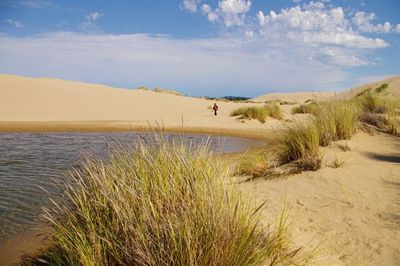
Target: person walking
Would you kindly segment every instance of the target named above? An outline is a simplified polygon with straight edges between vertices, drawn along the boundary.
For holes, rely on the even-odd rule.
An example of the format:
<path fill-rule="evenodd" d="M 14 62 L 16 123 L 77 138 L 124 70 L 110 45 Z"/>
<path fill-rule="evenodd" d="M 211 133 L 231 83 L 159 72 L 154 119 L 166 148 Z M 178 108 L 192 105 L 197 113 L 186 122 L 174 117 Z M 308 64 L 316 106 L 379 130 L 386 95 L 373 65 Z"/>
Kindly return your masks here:
<path fill-rule="evenodd" d="M 214 103 L 214 105 L 212 109 L 214 111 L 214 115 L 217 116 L 217 113 L 218 107 L 216 103 Z"/>

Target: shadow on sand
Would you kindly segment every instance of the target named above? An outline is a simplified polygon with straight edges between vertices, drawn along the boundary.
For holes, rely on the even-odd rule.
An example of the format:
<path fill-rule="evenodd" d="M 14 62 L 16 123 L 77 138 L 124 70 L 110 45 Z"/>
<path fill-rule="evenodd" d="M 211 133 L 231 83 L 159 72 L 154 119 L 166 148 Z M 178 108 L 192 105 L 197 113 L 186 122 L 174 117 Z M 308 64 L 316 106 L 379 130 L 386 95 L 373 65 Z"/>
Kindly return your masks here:
<path fill-rule="evenodd" d="M 370 152 L 366 152 L 363 154 L 369 158 L 381 161 L 392 163 L 400 163 L 400 154 L 381 154 Z"/>
<path fill-rule="evenodd" d="M 390 206 L 386 212 L 382 213 L 382 216 L 386 222 L 387 226 L 394 229 L 399 230 L 400 228 L 400 181 L 396 181 L 382 180 L 384 185 L 390 190 L 390 192 L 394 194 L 394 199 L 391 206 Z"/>

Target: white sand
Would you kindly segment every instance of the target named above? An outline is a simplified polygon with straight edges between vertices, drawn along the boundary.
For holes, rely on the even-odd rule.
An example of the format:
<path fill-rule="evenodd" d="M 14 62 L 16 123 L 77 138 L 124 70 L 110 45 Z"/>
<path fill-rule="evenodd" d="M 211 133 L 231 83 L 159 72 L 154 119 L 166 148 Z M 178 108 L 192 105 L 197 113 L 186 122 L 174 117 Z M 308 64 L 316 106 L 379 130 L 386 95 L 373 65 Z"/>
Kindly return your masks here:
<path fill-rule="evenodd" d="M 333 147 L 324 149 L 327 165 L 336 156 L 347 159 L 342 167 L 335 169 L 326 167 L 316 172 L 307 172 L 287 178 L 269 181 L 259 180 L 243 184 L 240 186 L 261 201 L 267 199 L 269 207 L 265 212 L 265 222 L 270 222 L 272 217 L 276 217 L 280 207 L 282 198 L 285 198 L 296 221 L 293 230 L 296 236 L 296 244 L 301 245 L 308 244 L 308 248 L 318 244 L 323 248 L 317 265 L 400 265 L 400 212 L 399 208 L 400 196 L 400 138 L 381 134 L 370 136 L 364 133 L 358 133 L 349 143 L 353 151 L 343 152 Z M 218 117 L 214 117 L 209 107 L 214 101 L 138 90 L 127 90 L 98 85 L 50 79 L 40 79 L 26 78 L 9 75 L 0 75 L 0 130 L 20 127 L 26 129 L 35 128 L 35 125 L 46 125 L 50 128 L 68 129 L 77 125 L 83 129 L 88 128 L 92 125 L 113 125 L 117 130 L 132 125 L 133 127 L 146 126 L 148 122 L 162 121 L 166 127 L 181 127 L 183 118 L 183 126 L 199 131 L 212 131 L 229 133 L 239 129 L 248 136 L 255 132 L 260 136 L 269 135 L 268 129 L 279 127 L 279 121 L 270 118 L 264 125 L 256 121 L 241 122 L 229 115 L 234 108 L 245 105 L 254 105 L 225 102 L 218 102 L 220 109 Z M 262 96 L 262 100 L 271 100 L 304 101 L 312 97 L 313 93 L 282 94 Z M 390 95 L 395 95 L 399 88 L 399 77 L 383 81 L 389 83 Z M 350 98 L 364 87 L 340 94 Z M 288 116 L 293 105 L 284 107 Z M 370 85 L 374 88 L 378 83 Z"/>
<path fill-rule="evenodd" d="M 283 198 L 290 207 L 292 217 L 296 222 L 293 227 L 296 244 L 300 246 L 308 245 L 307 250 L 319 245 L 321 251 L 317 258 L 316 265 L 399 265 L 400 261 L 400 144 L 400 138 L 383 134 L 372 136 L 365 133 L 359 133 L 346 143 L 353 149 L 345 153 L 334 146 L 323 149 L 326 160 L 322 169 L 316 172 L 306 172 L 283 179 L 269 180 L 258 180 L 242 184 L 243 189 L 256 197 L 260 202 L 268 200 L 268 205 L 265 211 L 266 220 L 271 221 L 280 211 Z M 335 156 L 346 161 L 340 168 L 327 167 Z"/>
<path fill-rule="evenodd" d="M 291 102 L 294 103 L 303 103 L 308 100 L 311 99 L 316 100 L 320 100 L 332 97 L 336 94 L 333 92 L 320 92 L 316 91 L 314 92 L 304 92 L 282 93 L 270 93 L 253 98 L 252 100 L 257 102 L 274 101 L 278 100 Z"/>
<path fill-rule="evenodd" d="M 338 99 L 339 98 L 350 98 L 355 96 L 359 93 L 366 89 L 370 88 L 373 90 L 383 84 L 388 84 L 388 88 L 382 93 L 383 96 L 394 97 L 400 97 L 400 76 L 395 76 L 386 79 L 368 83 L 346 90 L 337 94 Z"/>
<path fill-rule="evenodd" d="M 34 126 L 33 122 L 37 123 L 54 122 L 65 125 L 69 123 L 80 123 L 84 127 L 94 122 L 104 124 L 125 124 L 134 128 L 147 125 L 154 122 L 163 123 L 165 127 L 181 127 L 183 120 L 183 125 L 188 128 L 219 129 L 237 130 L 250 128 L 257 129 L 264 129 L 272 127 L 276 122 L 262 124 L 257 121 L 250 121 L 240 122 L 234 117 L 230 117 L 231 110 L 241 106 L 254 104 L 223 102 L 217 102 L 219 107 L 218 116 L 214 116 L 210 108 L 215 101 L 140 90 L 132 90 L 115 88 L 99 85 L 44 78 L 37 79 L 6 75 L 0 75 L 0 129 L 8 126 L 7 122 L 32 122 L 28 125 Z"/>

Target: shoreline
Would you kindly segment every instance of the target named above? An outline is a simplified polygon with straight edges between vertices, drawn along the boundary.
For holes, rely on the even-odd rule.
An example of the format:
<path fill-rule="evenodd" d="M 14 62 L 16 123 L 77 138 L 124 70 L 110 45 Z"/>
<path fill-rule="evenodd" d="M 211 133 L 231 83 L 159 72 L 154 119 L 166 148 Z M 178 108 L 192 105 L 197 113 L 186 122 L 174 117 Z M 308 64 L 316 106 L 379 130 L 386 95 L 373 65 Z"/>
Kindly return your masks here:
<path fill-rule="evenodd" d="M 275 129 L 257 129 L 253 128 L 246 129 L 242 129 L 223 127 L 208 127 L 184 126 L 170 126 L 155 122 L 146 124 L 129 121 L 47 121 L 0 121 L 0 133 L 10 132 L 122 132 L 126 131 L 149 132 L 160 130 L 170 133 L 199 134 L 220 135 L 224 136 L 244 138 L 267 141 L 272 139 Z"/>
<path fill-rule="evenodd" d="M 128 121 L 96 121 L 66 122 L 0 122 L 0 133 L 42 132 L 123 132 L 132 131 L 148 133 L 157 131 L 157 126 L 149 125 L 133 125 Z M 0 265 L 7 265 L 19 263 L 23 260 L 24 256 L 33 256 L 42 249 L 48 247 L 49 243 L 50 230 L 49 227 L 43 224 L 39 224 L 34 228 L 22 232 L 11 238 L 5 240 L 0 243 Z M 231 153 L 235 156 L 249 152 L 251 150 L 259 149 L 265 146 L 273 137 L 273 130 L 243 129 L 236 129 L 209 127 L 169 127 L 163 126 L 161 130 L 168 133 L 197 134 L 204 134 L 216 136 L 225 136 L 249 139 L 264 142 L 262 146 L 252 147 L 243 151 Z M 224 153 L 217 156 L 224 156 L 230 153 Z"/>

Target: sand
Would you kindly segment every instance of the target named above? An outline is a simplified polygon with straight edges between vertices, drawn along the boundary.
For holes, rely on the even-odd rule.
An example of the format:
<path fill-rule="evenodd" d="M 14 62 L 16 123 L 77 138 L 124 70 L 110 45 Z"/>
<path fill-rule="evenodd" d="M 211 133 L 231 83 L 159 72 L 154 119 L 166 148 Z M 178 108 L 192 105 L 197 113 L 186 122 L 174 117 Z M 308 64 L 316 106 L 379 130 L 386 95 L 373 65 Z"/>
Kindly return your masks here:
<path fill-rule="evenodd" d="M 306 172 L 283 179 L 269 180 L 255 180 L 241 184 L 242 189 L 254 196 L 261 202 L 267 200 L 268 204 L 264 212 L 266 221 L 271 222 L 279 213 L 283 205 L 289 206 L 290 214 L 295 222 L 292 226 L 295 244 L 308 250 L 318 246 L 320 251 L 316 258 L 315 265 L 399 265 L 400 259 L 400 138 L 380 133 L 374 136 L 363 133 L 357 133 L 350 142 L 341 142 L 351 147 L 351 151 L 343 152 L 334 145 L 323 150 L 325 160 L 323 168 L 315 172 Z M 335 156 L 345 161 L 343 165 L 337 169 L 329 167 Z"/>
<path fill-rule="evenodd" d="M 150 122 L 153 126 L 156 121 L 168 128 L 178 128 L 183 126 L 189 128 L 241 130 L 250 127 L 254 129 L 265 129 L 273 126 L 274 122 L 262 124 L 257 121 L 248 121 L 240 122 L 234 117 L 229 116 L 232 110 L 243 105 L 255 105 L 251 103 L 216 102 L 219 107 L 218 116 L 214 116 L 209 108 L 213 105 L 214 101 L 141 90 L 132 90 L 108 87 L 107 86 L 67 81 L 45 78 L 27 78 L 8 75 L 0 75 L 0 130 L 5 130 L 11 126 L 17 130 L 24 124 L 28 124 L 32 128 L 55 124 L 66 129 L 69 125 L 84 129 L 86 123 L 90 128 L 95 124 L 122 129 L 141 128 L 146 127 Z"/>
<path fill-rule="evenodd" d="M 294 223 L 292 229 L 295 239 L 295 244 L 309 250 L 318 245 L 320 249 L 315 265 L 400 265 L 400 209 L 400 138 L 380 133 L 370 135 L 360 132 L 347 143 L 351 147 L 351 151 L 343 152 L 334 145 L 323 149 L 325 161 L 322 169 L 316 172 L 306 172 L 283 179 L 271 180 L 255 180 L 239 185 L 242 189 L 260 201 L 268 199 L 268 208 L 264 210 L 266 224 L 276 218 L 282 205 L 282 198 L 290 208 Z M 209 108 L 215 102 L 207 100 L 140 90 L 129 90 L 98 85 L 44 78 L 37 79 L 20 77 L 9 75 L 0 75 L 0 131 L 64 130 L 147 130 L 149 123 L 154 124 L 156 120 L 169 130 L 182 131 L 191 132 L 246 136 L 263 139 L 274 138 L 273 130 L 280 127 L 280 121 L 270 118 L 263 124 L 257 121 L 241 120 L 228 116 L 232 110 L 243 105 L 254 105 L 254 103 L 217 102 L 220 108 L 218 116 L 214 116 Z M 305 101 L 317 93 L 283 94 L 261 96 L 268 100 Z M 391 95 L 396 93 L 399 77 L 388 80 Z M 345 163 L 339 168 L 332 168 L 328 166 L 336 156 Z M 342 94 L 347 98 L 362 90 L 362 86 Z M 292 119 L 290 112 L 293 106 L 282 106 L 286 113 L 285 118 Z M 327 97 L 332 94 L 319 94 Z"/>
<path fill-rule="evenodd" d="M 270 93 L 252 98 L 251 100 L 256 102 L 275 101 L 279 100 L 284 101 L 301 104 L 310 99 L 320 100 L 336 98 L 341 98 L 348 99 L 355 96 L 364 90 L 369 88 L 374 89 L 379 86 L 385 83 L 389 85 L 382 95 L 390 97 L 400 97 L 400 76 L 394 76 L 389 78 L 388 78 L 374 82 L 366 83 L 362 85 L 349 89 L 340 92 L 328 91 L 316 91 L 304 92 L 282 93 Z"/>
<path fill-rule="evenodd" d="M 285 101 L 293 103 L 297 103 L 301 104 L 310 99 L 316 100 L 320 100 L 333 97 L 335 96 L 335 92 L 322 92 L 317 91 L 313 92 L 304 92 L 282 93 L 270 93 L 253 98 L 252 97 L 252 101 L 258 102 L 275 101 L 279 100 L 281 101 Z"/>
<path fill-rule="evenodd" d="M 337 95 L 338 98 L 350 98 L 355 96 L 359 93 L 365 90 L 370 88 L 373 90 L 383 84 L 388 84 L 388 88 L 383 92 L 383 96 L 394 97 L 400 97 L 400 76 L 394 76 L 389 78 L 388 78 L 374 82 L 364 84 L 339 93 Z"/>

